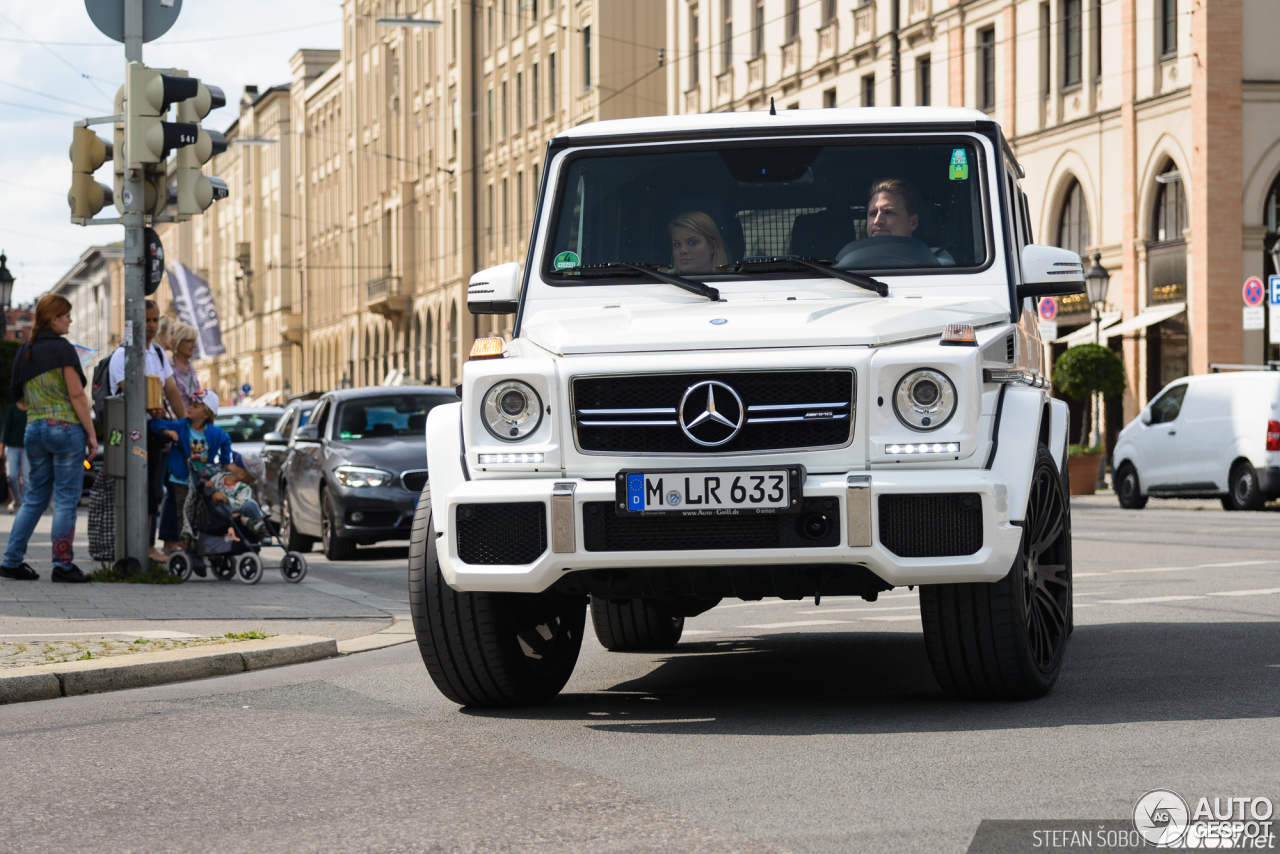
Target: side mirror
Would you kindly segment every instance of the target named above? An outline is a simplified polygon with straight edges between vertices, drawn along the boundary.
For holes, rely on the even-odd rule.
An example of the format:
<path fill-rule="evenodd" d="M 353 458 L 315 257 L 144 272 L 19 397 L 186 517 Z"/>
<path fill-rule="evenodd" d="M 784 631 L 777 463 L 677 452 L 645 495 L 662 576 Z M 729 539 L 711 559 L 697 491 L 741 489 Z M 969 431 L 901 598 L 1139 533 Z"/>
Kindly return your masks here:
<path fill-rule="evenodd" d="M 1083 263 L 1076 253 L 1062 248 L 1032 244 L 1023 247 L 1021 255 L 1023 283 L 1017 286 L 1017 295 L 1020 301 L 1025 297 L 1064 296 L 1086 293 Z"/>
<path fill-rule="evenodd" d="M 285 436 L 278 432 L 269 432 L 264 435 L 263 439 L 264 445 L 271 445 L 278 446 L 287 445 L 287 440 Z"/>
<path fill-rule="evenodd" d="M 1152 414 L 1150 408 L 1143 410 L 1140 415 L 1140 420 L 1144 425 L 1149 426 L 1152 424 Z"/>
<path fill-rule="evenodd" d="M 309 424 L 298 428 L 295 433 L 294 436 L 296 442 L 319 442 L 319 430 L 317 426 Z"/>
<path fill-rule="evenodd" d="M 510 314 L 516 312 L 518 305 L 521 275 L 521 266 L 515 262 L 509 262 L 477 272 L 470 278 L 468 290 L 468 310 L 474 314 Z"/>

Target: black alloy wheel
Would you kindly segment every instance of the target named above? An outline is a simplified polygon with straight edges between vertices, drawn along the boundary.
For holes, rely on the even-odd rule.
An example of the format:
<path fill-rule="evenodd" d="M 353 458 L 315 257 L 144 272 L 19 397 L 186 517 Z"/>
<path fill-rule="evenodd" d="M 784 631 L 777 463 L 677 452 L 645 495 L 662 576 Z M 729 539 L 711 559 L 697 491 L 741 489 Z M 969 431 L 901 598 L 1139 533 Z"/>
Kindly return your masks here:
<path fill-rule="evenodd" d="M 1018 553 L 1009 573 L 998 582 L 926 585 L 920 587 L 921 612 L 927 651 L 934 674 L 944 691 L 957 698 L 1008 700 L 1031 699 L 1046 695 L 1059 677 L 1067 639 L 1073 630 L 1070 506 L 1060 474 L 1048 449 L 1042 445 L 1038 449 Z"/>
<path fill-rule="evenodd" d="M 335 529 L 334 512 L 326 492 L 323 488 L 320 493 L 322 538 L 323 550 L 326 558 L 332 560 L 347 561 L 356 559 L 357 553 L 357 545 L 354 539 L 337 536 Z"/>
<path fill-rule="evenodd" d="M 420 498 L 411 533 L 408 576 L 411 611 L 418 646 L 431 679 L 444 695 L 460 705 L 491 708 L 532 705 L 549 701 L 557 695 L 571 676 L 580 652 L 585 625 L 587 597 L 548 592 L 533 594 L 454 591 L 445 581 L 439 565 L 436 536 L 430 513 L 430 489 L 427 485 Z"/>
<path fill-rule="evenodd" d="M 1148 496 L 1142 494 L 1138 474 L 1134 466 L 1130 462 L 1123 463 L 1114 478 L 1115 490 L 1120 506 L 1127 509 L 1142 509 L 1148 504 Z"/>
<path fill-rule="evenodd" d="M 287 484 L 281 483 L 282 494 L 281 507 L 280 537 L 287 551 L 295 551 L 305 553 L 310 552 L 314 543 L 314 539 L 298 532 L 293 521 L 292 503 L 288 493 Z"/>

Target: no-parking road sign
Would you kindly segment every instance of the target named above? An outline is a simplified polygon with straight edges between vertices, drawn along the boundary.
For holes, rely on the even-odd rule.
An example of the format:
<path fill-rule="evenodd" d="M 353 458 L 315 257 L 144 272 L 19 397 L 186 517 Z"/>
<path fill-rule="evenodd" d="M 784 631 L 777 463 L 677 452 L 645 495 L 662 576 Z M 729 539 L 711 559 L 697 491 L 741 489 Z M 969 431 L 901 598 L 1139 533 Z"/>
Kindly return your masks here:
<path fill-rule="evenodd" d="M 1046 321 L 1051 321 L 1055 319 L 1058 308 L 1056 300 L 1052 297 L 1045 297 L 1040 300 L 1039 307 L 1039 314 L 1042 319 Z"/>
<path fill-rule="evenodd" d="M 1252 307 L 1259 306 L 1263 303 L 1266 293 L 1261 279 L 1257 277 L 1250 277 L 1245 282 L 1243 288 L 1243 298 L 1245 305 Z"/>

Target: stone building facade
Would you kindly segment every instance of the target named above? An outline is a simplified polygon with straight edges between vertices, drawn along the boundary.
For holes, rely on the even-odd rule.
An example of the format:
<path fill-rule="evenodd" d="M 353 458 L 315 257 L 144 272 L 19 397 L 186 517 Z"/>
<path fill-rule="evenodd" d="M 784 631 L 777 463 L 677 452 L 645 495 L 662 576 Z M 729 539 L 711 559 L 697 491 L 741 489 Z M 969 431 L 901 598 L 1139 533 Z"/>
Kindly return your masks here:
<path fill-rule="evenodd" d="M 1207 372 L 1214 363 L 1259 363 L 1277 350 L 1264 347 L 1264 332 L 1242 332 L 1241 287 L 1246 276 L 1276 273 L 1269 251 L 1276 241 L 1280 129 L 1280 18 L 1271 0 L 782 0 L 667 0 L 668 57 L 667 106 L 672 113 L 746 109 L 872 106 L 952 105 L 983 109 L 1001 124 L 1028 176 L 1024 180 L 1039 241 L 1068 247 L 1088 257 L 1097 252 L 1112 277 L 1102 335 L 1123 353 L 1130 381 L 1122 413 L 1112 407 L 1110 425 L 1133 416 L 1164 384 L 1184 374 Z M 1058 320 L 1061 338 L 1092 321 L 1086 300 L 1065 300 Z M 1059 346 L 1092 338 L 1087 329 Z"/>
<path fill-rule="evenodd" d="M 91 365 L 106 357 L 122 343 L 124 275 L 122 242 L 105 245 L 92 246 L 84 251 L 79 259 L 59 280 L 50 291 L 66 297 L 72 304 L 72 329 L 69 338 L 76 343 L 98 351 Z M 12 321 L 5 332 L 7 338 L 13 330 Z"/>

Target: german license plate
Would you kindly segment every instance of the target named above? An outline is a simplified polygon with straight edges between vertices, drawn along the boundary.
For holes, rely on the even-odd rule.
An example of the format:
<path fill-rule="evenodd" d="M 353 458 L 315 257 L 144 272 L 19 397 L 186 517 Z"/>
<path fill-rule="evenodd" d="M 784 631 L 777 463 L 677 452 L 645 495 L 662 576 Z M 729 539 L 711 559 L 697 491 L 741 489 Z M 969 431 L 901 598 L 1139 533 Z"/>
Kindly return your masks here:
<path fill-rule="evenodd" d="M 617 479 L 617 499 L 619 508 L 628 514 L 663 515 L 735 515 L 783 513 L 799 509 L 801 497 L 801 476 L 799 466 L 760 469 L 621 472 Z"/>

